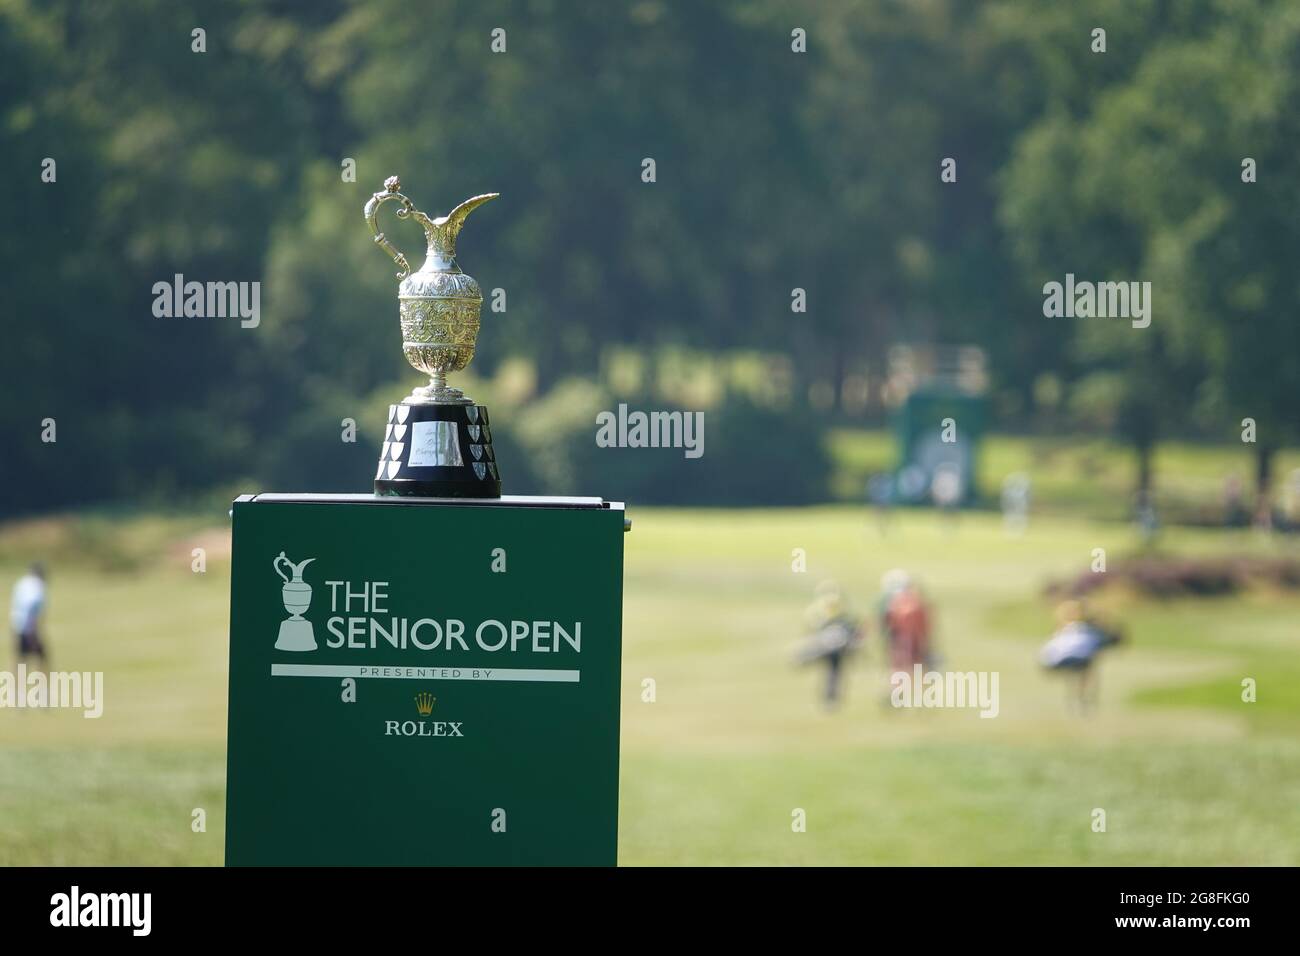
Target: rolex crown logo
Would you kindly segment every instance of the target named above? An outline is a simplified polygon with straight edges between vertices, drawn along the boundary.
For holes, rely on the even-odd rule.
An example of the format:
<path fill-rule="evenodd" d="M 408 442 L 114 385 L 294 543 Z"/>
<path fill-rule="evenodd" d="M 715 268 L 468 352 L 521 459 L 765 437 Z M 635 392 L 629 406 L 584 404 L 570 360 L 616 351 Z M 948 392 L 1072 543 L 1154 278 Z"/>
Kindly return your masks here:
<path fill-rule="evenodd" d="M 422 716 L 430 716 L 437 698 L 427 692 L 421 692 L 415 696 L 415 700 L 418 713 Z"/>

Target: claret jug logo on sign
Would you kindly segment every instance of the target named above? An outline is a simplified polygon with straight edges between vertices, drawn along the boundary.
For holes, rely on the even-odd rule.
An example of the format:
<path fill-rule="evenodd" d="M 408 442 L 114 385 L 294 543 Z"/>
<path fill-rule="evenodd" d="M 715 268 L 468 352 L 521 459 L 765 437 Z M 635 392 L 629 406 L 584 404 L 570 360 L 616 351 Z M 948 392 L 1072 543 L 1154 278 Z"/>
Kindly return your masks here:
<path fill-rule="evenodd" d="M 312 587 L 303 580 L 303 569 L 316 559 L 310 558 L 296 564 L 288 559 L 282 550 L 273 561 L 273 568 L 284 582 L 281 592 L 284 609 L 291 616 L 281 623 L 275 646 L 277 650 L 300 652 L 317 650 L 317 645 L 312 624 L 301 616 L 309 609 L 312 597 Z M 281 569 L 281 565 L 288 568 L 292 577 Z"/>

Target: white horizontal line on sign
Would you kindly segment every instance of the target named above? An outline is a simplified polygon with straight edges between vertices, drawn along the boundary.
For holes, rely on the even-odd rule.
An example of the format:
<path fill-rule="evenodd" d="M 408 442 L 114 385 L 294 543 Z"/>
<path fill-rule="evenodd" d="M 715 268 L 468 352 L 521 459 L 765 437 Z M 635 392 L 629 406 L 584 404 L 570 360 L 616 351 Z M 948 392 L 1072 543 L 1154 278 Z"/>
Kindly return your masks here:
<path fill-rule="evenodd" d="M 516 669 L 452 666 L 394 666 L 307 664 L 291 664 L 273 663 L 271 667 L 271 676 L 338 678 L 366 678 L 389 679 L 517 681 L 534 682 L 580 682 L 580 671 L 552 669 Z"/>

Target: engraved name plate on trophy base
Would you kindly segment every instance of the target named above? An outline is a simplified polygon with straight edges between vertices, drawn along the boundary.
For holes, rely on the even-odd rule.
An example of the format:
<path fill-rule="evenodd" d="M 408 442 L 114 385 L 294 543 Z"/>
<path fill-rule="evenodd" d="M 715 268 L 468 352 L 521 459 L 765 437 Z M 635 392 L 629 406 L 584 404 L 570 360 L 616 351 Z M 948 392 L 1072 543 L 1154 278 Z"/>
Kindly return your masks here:
<path fill-rule="evenodd" d="M 376 494 L 436 497 L 499 498 L 501 485 L 491 438 L 491 427 L 486 407 L 473 404 L 401 404 L 390 406 L 384 442 L 374 484 Z"/>

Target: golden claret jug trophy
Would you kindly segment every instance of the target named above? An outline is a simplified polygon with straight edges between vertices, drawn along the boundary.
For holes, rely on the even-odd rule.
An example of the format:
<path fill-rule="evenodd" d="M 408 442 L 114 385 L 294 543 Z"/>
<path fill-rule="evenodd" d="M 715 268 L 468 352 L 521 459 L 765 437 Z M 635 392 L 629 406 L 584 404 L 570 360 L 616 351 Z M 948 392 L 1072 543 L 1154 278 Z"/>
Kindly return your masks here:
<path fill-rule="evenodd" d="M 397 405 L 391 405 L 374 486 L 376 495 L 489 498 L 500 497 L 501 484 L 492 444 L 491 427 L 487 410 L 447 383 L 447 373 L 464 370 L 473 357 L 480 324 L 482 293 L 477 281 L 459 269 L 455 259 L 456 239 L 469 213 L 500 194 L 488 193 L 465 200 L 444 217 L 430 218 L 400 192 L 401 181 L 394 175 L 368 200 L 363 213 L 376 243 L 400 267 L 398 297 L 403 353 L 412 367 L 430 376 L 428 385 L 417 387 Z M 423 227 L 427 243 L 426 258 L 420 269 L 412 274 L 406 257 L 380 231 L 376 217 L 381 205 L 396 199 L 398 219 L 413 219 Z"/>

